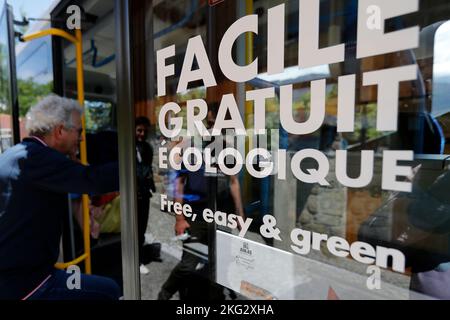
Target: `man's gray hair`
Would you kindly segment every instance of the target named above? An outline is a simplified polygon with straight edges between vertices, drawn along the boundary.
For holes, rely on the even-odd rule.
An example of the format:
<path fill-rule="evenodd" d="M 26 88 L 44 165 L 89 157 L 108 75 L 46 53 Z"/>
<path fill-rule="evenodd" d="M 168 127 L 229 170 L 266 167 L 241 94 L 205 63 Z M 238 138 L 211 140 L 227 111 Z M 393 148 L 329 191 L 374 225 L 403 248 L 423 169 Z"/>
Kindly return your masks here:
<path fill-rule="evenodd" d="M 74 127 L 73 118 L 73 112 L 77 112 L 82 116 L 83 110 L 77 101 L 55 95 L 50 95 L 45 97 L 32 107 L 30 109 L 26 115 L 26 128 L 29 135 L 43 136 L 48 133 L 57 126 L 62 124 L 65 128 L 70 129 Z"/>

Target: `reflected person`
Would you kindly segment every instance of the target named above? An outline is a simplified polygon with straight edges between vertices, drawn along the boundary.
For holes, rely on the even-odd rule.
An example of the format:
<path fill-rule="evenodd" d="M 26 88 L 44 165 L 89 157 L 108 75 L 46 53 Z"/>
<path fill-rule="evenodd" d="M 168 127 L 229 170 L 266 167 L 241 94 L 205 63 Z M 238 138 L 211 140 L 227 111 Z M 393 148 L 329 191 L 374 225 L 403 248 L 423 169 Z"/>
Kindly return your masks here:
<path fill-rule="evenodd" d="M 183 235 L 186 231 L 190 237 L 183 243 L 183 252 L 181 261 L 177 264 L 163 285 L 158 295 L 158 300 L 169 300 L 178 290 L 181 300 L 220 300 L 224 298 L 223 289 L 211 281 L 205 273 L 207 261 L 199 255 L 185 250 L 185 244 L 196 242 L 208 247 L 208 223 L 203 220 L 202 211 L 210 206 L 211 186 L 212 179 L 216 179 L 217 189 L 213 191 L 217 196 L 217 209 L 227 213 L 236 213 L 244 219 L 244 214 L 240 192 L 240 185 L 237 176 L 229 176 L 222 174 L 217 167 L 218 175 L 213 177 L 205 174 L 205 164 L 196 172 L 189 171 L 184 168 L 176 172 L 175 185 L 175 202 L 189 204 L 197 217 L 195 221 L 188 219 L 183 215 L 176 215 L 175 230 L 176 235 Z M 210 110 L 207 115 L 207 126 L 210 131 L 215 123 L 215 114 Z"/>

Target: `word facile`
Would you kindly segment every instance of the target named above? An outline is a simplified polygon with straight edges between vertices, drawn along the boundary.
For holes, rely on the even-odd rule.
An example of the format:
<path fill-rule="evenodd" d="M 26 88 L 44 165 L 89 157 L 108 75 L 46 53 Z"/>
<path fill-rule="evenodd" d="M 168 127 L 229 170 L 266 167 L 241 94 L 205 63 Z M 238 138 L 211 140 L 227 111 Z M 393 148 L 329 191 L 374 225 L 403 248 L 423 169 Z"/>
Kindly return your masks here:
<path fill-rule="evenodd" d="M 272 152 L 259 148 L 251 150 L 247 153 L 233 148 L 226 148 L 215 158 L 208 159 L 208 155 L 194 148 L 169 150 L 160 147 L 160 168 L 167 168 L 168 162 L 176 170 L 180 165 L 171 160 L 177 154 L 183 158 L 183 163 L 190 172 L 199 170 L 203 160 L 206 166 L 216 163 L 225 174 L 237 174 L 244 165 L 252 176 L 260 178 L 277 173 L 279 179 L 285 179 L 285 170 L 290 167 L 295 177 L 303 182 L 327 185 L 326 177 L 330 168 L 326 155 L 314 149 L 301 150 L 293 156 L 289 166 L 286 156 L 286 150 L 274 148 L 272 143 Z M 417 48 L 419 44 L 419 27 L 417 26 L 386 33 L 384 29 L 384 20 L 419 11 L 419 0 L 396 0 L 394 5 L 390 2 L 382 0 L 358 0 L 358 6 L 356 58 L 360 59 L 395 52 Z M 194 99 L 186 101 L 186 119 L 180 118 L 181 106 L 175 102 L 168 102 L 163 105 L 158 116 L 158 121 L 161 132 L 167 138 L 175 139 L 180 136 L 186 123 L 188 137 L 198 136 L 205 137 L 219 136 L 225 129 L 233 129 L 237 135 L 248 136 L 237 101 L 233 94 L 223 94 L 214 126 L 210 131 L 203 124 L 208 112 L 208 105 L 204 99 Z M 345 43 L 319 49 L 320 0 L 299 0 L 299 12 L 298 65 L 300 69 L 336 63 L 345 62 Z M 397 132 L 399 89 L 401 82 L 417 80 L 418 68 L 416 64 L 362 73 L 362 86 L 378 86 L 376 130 L 382 132 Z M 293 114 L 293 85 L 284 85 L 279 88 L 280 125 L 288 133 L 296 135 L 308 135 L 320 129 L 326 117 L 326 78 L 310 82 L 311 102 L 309 118 L 302 122 L 295 121 Z M 239 37 L 248 32 L 258 35 L 258 16 L 254 14 L 237 19 L 226 31 L 220 42 L 217 59 L 222 73 L 232 82 L 242 83 L 258 77 L 258 58 L 246 65 L 238 65 L 233 58 L 233 47 Z M 218 86 L 201 36 L 196 36 L 188 40 L 177 88 L 177 94 L 186 91 L 190 82 L 201 80 L 207 88 Z M 267 17 L 267 73 L 271 75 L 284 73 L 285 4 L 268 9 Z M 410 165 L 399 166 L 396 161 L 412 161 L 414 155 L 412 151 L 385 150 L 383 154 L 382 189 L 387 190 L 410 192 L 412 188 L 410 181 L 397 181 L 398 177 L 409 177 L 413 171 Z M 355 112 L 356 74 L 338 76 L 337 132 L 355 132 Z M 370 184 L 373 174 L 374 151 L 361 150 L 361 170 L 359 178 L 349 178 L 346 173 L 346 151 L 338 151 L 336 155 L 336 173 L 338 181 L 345 186 L 359 188 Z M 246 91 L 245 100 L 253 103 L 254 133 L 263 135 L 267 131 L 265 115 L 267 100 L 276 98 L 276 87 Z M 157 51 L 157 93 L 159 97 L 166 95 L 166 80 L 175 75 L 175 65 L 166 62 L 175 56 L 175 44 Z M 370 28 L 368 23 L 372 6 L 377 6 L 383 14 L 380 28 Z M 303 172 L 299 164 L 306 158 L 311 158 L 317 162 L 318 168 Z M 269 164 L 261 171 L 251 170 L 257 158 L 263 158 Z M 226 157 L 235 157 L 236 166 L 230 169 L 224 164 Z M 189 163 L 188 158 L 195 158 L 194 163 Z M 192 70 L 196 61 L 198 68 Z M 189 156 L 181 155 L 181 150 Z"/>

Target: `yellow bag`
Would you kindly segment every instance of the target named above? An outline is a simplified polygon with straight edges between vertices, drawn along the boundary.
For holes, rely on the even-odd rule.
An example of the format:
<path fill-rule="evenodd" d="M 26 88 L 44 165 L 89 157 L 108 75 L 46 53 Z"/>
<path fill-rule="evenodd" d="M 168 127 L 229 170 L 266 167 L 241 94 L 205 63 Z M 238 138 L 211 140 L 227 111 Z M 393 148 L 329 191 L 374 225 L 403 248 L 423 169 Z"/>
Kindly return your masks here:
<path fill-rule="evenodd" d="M 113 200 L 104 206 L 104 213 L 101 218 L 97 220 L 100 225 L 100 233 L 120 233 L 120 226 L 121 222 L 120 215 L 120 195 Z"/>

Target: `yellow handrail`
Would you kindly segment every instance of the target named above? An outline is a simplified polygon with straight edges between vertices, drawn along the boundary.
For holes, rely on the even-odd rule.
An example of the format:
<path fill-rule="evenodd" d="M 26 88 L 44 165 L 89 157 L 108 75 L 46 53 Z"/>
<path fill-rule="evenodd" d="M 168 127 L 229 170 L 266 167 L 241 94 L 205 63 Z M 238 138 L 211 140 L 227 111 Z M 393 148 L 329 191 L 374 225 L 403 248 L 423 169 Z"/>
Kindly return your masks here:
<path fill-rule="evenodd" d="M 22 36 L 23 41 L 29 41 L 49 35 L 53 35 L 62 37 L 71 42 L 75 44 L 76 44 L 77 40 L 75 37 L 68 33 L 62 30 L 55 28 L 49 28 L 51 29 L 43 30 L 39 31 L 31 34 Z"/>
<path fill-rule="evenodd" d="M 22 36 L 23 41 L 29 41 L 49 35 L 55 36 L 59 36 L 71 42 L 75 45 L 76 49 L 77 83 L 78 102 L 84 109 L 84 86 L 82 52 L 82 34 L 80 29 L 75 30 L 75 37 L 67 32 L 63 30 L 55 28 L 52 28 L 40 31 L 27 35 Z M 91 263 L 90 240 L 90 233 L 89 200 L 88 196 L 85 193 L 82 197 L 83 219 L 83 228 L 84 254 L 72 261 L 65 263 L 58 263 L 55 265 L 57 268 L 64 269 L 71 265 L 77 264 L 84 260 L 85 262 L 85 271 L 87 274 L 91 274 Z M 81 162 L 83 165 L 87 165 L 87 155 L 85 129 L 85 118 L 83 115 L 82 120 L 82 140 L 80 144 L 80 152 Z"/>
<path fill-rule="evenodd" d="M 70 266 L 73 265 L 77 264 L 86 259 L 87 258 L 87 254 L 86 253 L 69 262 L 63 263 L 65 262 L 57 263 L 56 262 L 55 267 L 59 269 L 65 269 Z"/>

